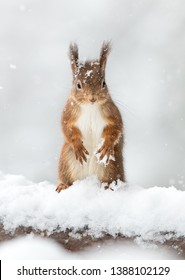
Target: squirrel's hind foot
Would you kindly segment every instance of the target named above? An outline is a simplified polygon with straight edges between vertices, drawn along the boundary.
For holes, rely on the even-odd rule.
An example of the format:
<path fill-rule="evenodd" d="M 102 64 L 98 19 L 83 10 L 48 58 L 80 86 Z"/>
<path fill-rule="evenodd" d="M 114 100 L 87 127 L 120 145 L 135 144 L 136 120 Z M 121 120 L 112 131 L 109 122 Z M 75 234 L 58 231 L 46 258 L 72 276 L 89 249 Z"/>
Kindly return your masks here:
<path fill-rule="evenodd" d="M 68 188 L 69 186 L 63 183 L 61 183 L 57 186 L 56 190 L 58 193 L 62 190 L 64 190 Z"/>

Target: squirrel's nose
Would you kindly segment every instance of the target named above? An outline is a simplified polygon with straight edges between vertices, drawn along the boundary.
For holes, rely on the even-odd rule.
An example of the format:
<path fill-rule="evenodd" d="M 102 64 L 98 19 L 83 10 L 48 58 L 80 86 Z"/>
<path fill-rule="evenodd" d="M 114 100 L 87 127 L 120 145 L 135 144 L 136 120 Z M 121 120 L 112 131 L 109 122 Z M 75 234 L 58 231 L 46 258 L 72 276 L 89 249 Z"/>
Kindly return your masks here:
<path fill-rule="evenodd" d="M 90 99 L 90 102 L 93 103 L 97 100 L 95 99 L 94 97 Z"/>

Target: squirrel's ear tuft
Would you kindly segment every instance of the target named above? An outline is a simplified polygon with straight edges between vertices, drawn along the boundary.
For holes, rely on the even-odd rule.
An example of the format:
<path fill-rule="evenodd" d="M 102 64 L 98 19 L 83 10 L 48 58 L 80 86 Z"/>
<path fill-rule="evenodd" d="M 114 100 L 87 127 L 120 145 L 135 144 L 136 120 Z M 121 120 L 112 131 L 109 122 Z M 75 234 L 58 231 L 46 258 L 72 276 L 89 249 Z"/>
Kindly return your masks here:
<path fill-rule="evenodd" d="M 71 43 L 69 47 L 69 56 L 71 64 L 72 72 L 73 70 L 73 74 L 74 76 L 77 72 L 78 68 L 78 47 L 76 43 Z"/>
<path fill-rule="evenodd" d="M 103 72 L 105 72 L 105 70 L 107 59 L 108 56 L 111 51 L 111 44 L 110 40 L 109 42 L 105 42 L 104 40 L 101 50 L 100 55 L 100 67 Z"/>

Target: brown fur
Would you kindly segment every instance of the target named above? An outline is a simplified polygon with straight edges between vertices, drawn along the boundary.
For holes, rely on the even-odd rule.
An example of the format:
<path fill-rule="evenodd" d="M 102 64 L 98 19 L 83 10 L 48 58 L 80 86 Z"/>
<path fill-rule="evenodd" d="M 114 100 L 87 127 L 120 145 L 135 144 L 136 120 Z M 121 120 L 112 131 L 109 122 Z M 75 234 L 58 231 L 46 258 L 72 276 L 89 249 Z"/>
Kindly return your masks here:
<path fill-rule="evenodd" d="M 96 153 L 100 153 L 100 161 L 107 155 L 107 166 L 103 166 L 99 163 L 99 168 L 102 168 L 98 179 L 102 182 L 106 182 L 108 186 L 113 181 L 120 179 L 121 181 L 125 181 L 122 152 L 123 146 L 123 125 L 121 115 L 118 109 L 109 95 L 108 88 L 105 82 L 105 68 L 107 60 L 107 57 L 111 50 L 110 43 L 103 42 L 99 60 L 91 61 L 87 61 L 82 64 L 79 63 L 78 56 L 78 48 L 76 44 L 70 45 L 69 53 L 73 75 L 73 86 L 68 100 L 62 115 L 62 127 L 65 138 L 65 143 L 62 149 L 59 164 L 59 179 L 60 183 L 57 189 L 58 192 L 72 185 L 75 180 L 80 179 L 75 176 L 73 171 L 75 167 L 71 162 L 80 162 L 82 166 L 87 161 L 88 151 L 83 144 L 83 134 L 77 126 L 77 122 L 81 114 L 81 105 L 90 104 L 98 104 L 101 115 L 106 124 L 102 132 L 102 137 L 104 141 L 101 147 Z M 111 155 L 115 157 L 115 161 L 109 159 Z"/>

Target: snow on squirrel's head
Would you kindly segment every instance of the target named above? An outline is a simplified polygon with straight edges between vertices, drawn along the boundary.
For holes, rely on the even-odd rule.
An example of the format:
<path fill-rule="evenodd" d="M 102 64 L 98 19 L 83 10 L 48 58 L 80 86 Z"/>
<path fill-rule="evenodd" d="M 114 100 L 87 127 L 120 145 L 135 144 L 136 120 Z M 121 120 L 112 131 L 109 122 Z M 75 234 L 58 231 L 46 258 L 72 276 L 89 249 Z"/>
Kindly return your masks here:
<path fill-rule="evenodd" d="M 76 101 L 80 104 L 85 104 L 89 103 L 92 104 L 97 103 L 101 104 L 105 102 L 109 95 L 107 86 L 105 80 L 105 70 L 106 66 L 107 58 L 111 50 L 111 46 L 110 42 L 103 42 L 102 47 L 100 53 L 100 58 L 97 60 L 88 60 L 82 63 L 79 62 L 78 47 L 76 43 L 70 44 L 69 51 L 69 55 L 71 63 L 71 66 L 73 74 L 73 86 L 71 94 Z"/>

